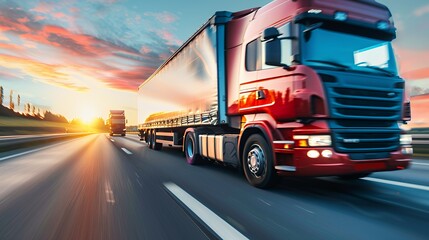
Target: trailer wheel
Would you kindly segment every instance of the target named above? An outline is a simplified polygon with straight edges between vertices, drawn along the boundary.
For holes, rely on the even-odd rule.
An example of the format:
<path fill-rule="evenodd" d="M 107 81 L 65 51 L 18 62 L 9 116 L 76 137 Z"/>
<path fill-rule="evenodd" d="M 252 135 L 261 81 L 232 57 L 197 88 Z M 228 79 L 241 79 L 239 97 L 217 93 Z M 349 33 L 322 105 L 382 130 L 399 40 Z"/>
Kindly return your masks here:
<path fill-rule="evenodd" d="M 153 149 L 154 143 L 154 136 L 153 132 L 155 131 L 151 130 L 150 130 L 148 134 L 148 147 L 151 149 Z"/>
<path fill-rule="evenodd" d="M 157 143 L 156 140 L 156 130 L 152 130 L 150 135 L 150 139 L 149 148 L 153 149 L 154 150 L 161 150 L 162 148 L 162 143 Z"/>
<path fill-rule="evenodd" d="M 250 136 L 247 140 L 244 148 L 243 155 L 242 159 L 243 163 L 242 165 L 244 170 L 245 175 L 249 183 L 254 186 L 260 188 L 267 188 L 271 186 L 275 181 L 276 175 L 273 164 L 273 154 L 270 150 L 269 146 L 265 138 L 258 134 L 255 134 Z"/>
<path fill-rule="evenodd" d="M 200 155 L 197 152 L 197 146 L 196 142 L 195 133 L 191 132 L 190 132 L 186 134 L 184 146 L 184 150 L 186 159 L 188 163 L 188 164 L 195 165 L 201 163 L 202 159 Z"/>

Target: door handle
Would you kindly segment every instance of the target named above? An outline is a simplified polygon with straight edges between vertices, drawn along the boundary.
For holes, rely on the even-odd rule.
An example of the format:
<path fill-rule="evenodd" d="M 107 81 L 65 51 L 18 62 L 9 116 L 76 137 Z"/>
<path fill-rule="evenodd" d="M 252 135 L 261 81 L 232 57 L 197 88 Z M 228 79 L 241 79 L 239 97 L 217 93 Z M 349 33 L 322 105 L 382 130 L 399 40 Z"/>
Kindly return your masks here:
<path fill-rule="evenodd" d="M 265 93 L 264 93 L 263 89 L 260 89 L 256 91 L 256 99 L 258 100 L 265 99 L 266 97 Z"/>

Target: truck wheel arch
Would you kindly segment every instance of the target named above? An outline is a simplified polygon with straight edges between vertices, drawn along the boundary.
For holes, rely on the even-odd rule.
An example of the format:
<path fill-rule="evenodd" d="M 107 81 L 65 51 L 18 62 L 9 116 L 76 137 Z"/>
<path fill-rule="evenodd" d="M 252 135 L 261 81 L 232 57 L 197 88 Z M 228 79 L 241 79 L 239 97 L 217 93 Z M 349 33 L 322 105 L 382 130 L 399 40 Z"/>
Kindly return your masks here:
<path fill-rule="evenodd" d="M 276 158 L 273 150 L 272 143 L 272 137 L 266 129 L 270 129 L 264 124 L 259 123 L 257 124 L 250 124 L 244 128 L 243 132 L 240 136 L 238 144 L 239 155 L 237 156 L 240 156 L 239 162 L 241 166 L 242 165 L 242 161 L 241 157 L 243 153 L 246 142 L 249 137 L 254 134 L 258 134 L 262 136 L 267 141 L 270 148 L 273 153 L 273 157 L 274 165 L 276 162 Z"/>

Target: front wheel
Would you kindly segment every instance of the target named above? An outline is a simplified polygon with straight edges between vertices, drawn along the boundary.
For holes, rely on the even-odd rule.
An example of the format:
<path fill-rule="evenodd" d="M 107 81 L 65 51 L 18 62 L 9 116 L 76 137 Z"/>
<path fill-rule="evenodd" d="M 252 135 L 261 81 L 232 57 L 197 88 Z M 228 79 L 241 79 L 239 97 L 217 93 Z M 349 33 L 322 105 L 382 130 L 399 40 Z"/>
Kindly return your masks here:
<path fill-rule="evenodd" d="M 254 134 L 249 137 L 246 142 L 243 153 L 242 158 L 244 172 L 247 179 L 250 184 L 256 187 L 261 188 L 267 188 L 273 185 L 275 181 L 276 175 L 273 164 L 273 154 L 265 138 L 258 134 Z"/>

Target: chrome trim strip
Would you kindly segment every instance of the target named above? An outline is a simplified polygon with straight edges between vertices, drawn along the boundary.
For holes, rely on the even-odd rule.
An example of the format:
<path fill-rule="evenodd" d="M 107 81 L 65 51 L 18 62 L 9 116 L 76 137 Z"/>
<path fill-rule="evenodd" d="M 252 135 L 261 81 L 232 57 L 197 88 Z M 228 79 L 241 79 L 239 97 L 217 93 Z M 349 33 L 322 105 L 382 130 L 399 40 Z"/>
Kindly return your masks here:
<path fill-rule="evenodd" d="M 274 144 L 294 144 L 294 141 L 273 141 Z"/>
<path fill-rule="evenodd" d="M 292 172 L 296 171 L 296 167 L 292 166 L 280 165 L 279 166 L 275 166 L 276 171 L 277 170 L 286 171 Z"/>

